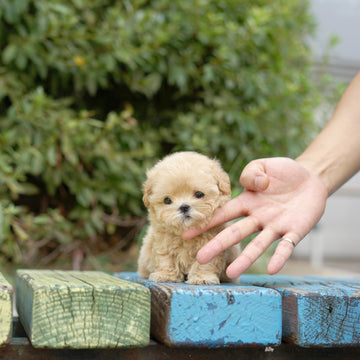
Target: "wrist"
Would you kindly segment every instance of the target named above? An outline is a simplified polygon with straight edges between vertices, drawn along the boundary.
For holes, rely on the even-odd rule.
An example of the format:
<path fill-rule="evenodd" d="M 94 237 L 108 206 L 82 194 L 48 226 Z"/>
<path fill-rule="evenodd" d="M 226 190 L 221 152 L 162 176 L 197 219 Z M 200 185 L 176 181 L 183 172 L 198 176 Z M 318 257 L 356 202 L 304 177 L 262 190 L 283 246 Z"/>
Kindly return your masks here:
<path fill-rule="evenodd" d="M 301 155 L 294 160 L 301 166 L 306 169 L 309 174 L 309 176 L 314 177 L 321 183 L 328 197 L 335 191 L 334 186 L 331 182 L 329 178 L 329 167 L 327 167 L 326 163 L 317 164 L 311 159 L 305 156 Z"/>

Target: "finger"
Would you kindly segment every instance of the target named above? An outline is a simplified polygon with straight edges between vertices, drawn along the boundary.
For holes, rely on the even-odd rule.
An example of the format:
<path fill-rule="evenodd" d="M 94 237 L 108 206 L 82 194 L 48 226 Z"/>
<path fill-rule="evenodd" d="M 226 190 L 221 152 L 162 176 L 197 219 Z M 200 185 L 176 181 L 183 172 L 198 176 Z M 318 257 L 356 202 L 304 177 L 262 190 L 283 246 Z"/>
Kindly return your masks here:
<path fill-rule="evenodd" d="M 213 216 L 209 222 L 204 227 L 200 228 L 190 228 L 185 230 L 182 234 L 183 239 L 187 240 L 192 238 L 206 231 L 211 228 L 243 216 L 247 215 L 247 210 L 242 200 L 242 195 L 240 195 L 235 198 L 231 200 L 221 207 L 216 210 Z"/>
<path fill-rule="evenodd" d="M 265 229 L 257 235 L 245 248 L 241 253 L 239 257 L 228 266 L 226 273 L 229 278 L 237 278 L 251 266 L 265 251 L 278 237 L 278 236 L 271 231 L 266 229 Z"/>
<path fill-rule="evenodd" d="M 267 174 L 266 175 L 265 160 L 263 159 L 259 159 L 251 162 L 245 167 L 240 177 L 240 184 L 246 189 L 252 191 L 262 191 L 266 190 L 269 185 L 269 178 Z"/>
<path fill-rule="evenodd" d="M 291 239 L 295 245 L 302 239 L 297 234 L 293 233 L 289 233 L 282 237 L 283 238 L 279 242 L 274 253 L 269 262 L 267 269 L 268 274 L 272 275 L 275 274 L 281 270 L 294 251 L 294 246 L 288 241 L 282 240 L 285 238 Z"/>
<path fill-rule="evenodd" d="M 197 255 L 197 260 L 200 264 L 204 264 L 209 262 L 216 256 L 228 248 L 238 243 L 245 238 L 259 230 L 259 226 L 255 220 L 251 217 L 247 217 L 239 221 L 228 227 L 217 235 L 209 242 L 202 248 L 199 251 Z"/>

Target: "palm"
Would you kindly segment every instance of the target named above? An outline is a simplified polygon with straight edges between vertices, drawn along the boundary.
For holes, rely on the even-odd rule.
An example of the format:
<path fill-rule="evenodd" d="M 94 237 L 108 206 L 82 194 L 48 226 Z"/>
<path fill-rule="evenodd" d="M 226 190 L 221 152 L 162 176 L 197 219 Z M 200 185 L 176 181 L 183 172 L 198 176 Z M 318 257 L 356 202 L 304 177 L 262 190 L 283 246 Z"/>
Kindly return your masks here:
<path fill-rule="evenodd" d="M 261 192 L 244 191 L 237 200 L 245 204 L 249 215 L 251 215 L 258 224 L 260 228 L 271 227 L 279 237 L 289 232 L 294 231 L 299 236 L 300 240 L 317 222 L 323 213 L 326 197 L 322 184 L 311 176 L 306 170 L 290 159 L 275 158 L 273 159 L 267 159 L 266 172 L 269 178 L 269 186 L 265 191 Z"/>
<path fill-rule="evenodd" d="M 237 277 L 249 267 L 274 241 L 284 236 L 288 237 L 297 243 L 307 234 L 320 218 L 324 210 L 327 196 L 324 186 L 317 177 L 312 175 L 304 168 L 293 160 L 285 158 L 260 159 L 253 163 L 258 164 L 268 179 L 268 187 L 263 191 L 254 191 L 248 190 L 246 184 L 252 181 L 255 176 L 255 171 L 245 169 L 240 180 L 245 187 L 245 191 L 216 212 L 206 229 L 240 217 L 244 217 L 221 232 L 202 249 L 198 252 L 198 261 L 203 263 L 208 261 L 225 249 L 241 241 L 253 233 L 260 232 L 247 246 L 240 255 L 229 267 L 227 273 L 231 277 Z M 268 266 L 268 273 L 275 273 L 281 269 L 293 251 L 292 245 L 286 242 L 280 242 Z"/>

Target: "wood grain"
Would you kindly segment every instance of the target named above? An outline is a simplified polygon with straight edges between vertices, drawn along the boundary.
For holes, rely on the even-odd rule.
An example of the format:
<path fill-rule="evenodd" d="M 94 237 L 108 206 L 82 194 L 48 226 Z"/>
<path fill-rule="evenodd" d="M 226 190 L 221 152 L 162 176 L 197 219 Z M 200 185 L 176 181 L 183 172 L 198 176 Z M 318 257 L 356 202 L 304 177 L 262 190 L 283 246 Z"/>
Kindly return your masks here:
<path fill-rule="evenodd" d="M 13 291 L 12 287 L 0 272 L 0 346 L 7 344 L 11 341 L 12 329 L 12 305 Z"/>
<path fill-rule="evenodd" d="M 253 275 L 244 275 L 240 277 L 242 283 L 275 289 L 282 295 L 283 323 L 283 334 L 284 340 L 306 347 L 315 346 L 329 347 L 340 346 L 360 346 L 360 281 L 348 279 L 341 280 L 322 278 L 301 278 L 285 276 Z"/>
<path fill-rule="evenodd" d="M 150 294 L 147 288 L 139 285 L 121 280 L 101 272 L 60 271 L 40 270 L 17 270 L 16 286 L 17 294 L 16 299 L 20 319 L 31 342 L 34 347 L 63 348 L 109 348 L 136 346 L 146 346 L 149 341 L 150 313 Z"/>
<path fill-rule="evenodd" d="M 237 284 L 205 285 L 189 285 L 185 283 L 157 283 L 138 277 L 136 273 L 121 273 L 116 276 L 145 285 L 151 290 L 152 313 L 151 322 L 151 334 L 157 340 L 169 346 L 188 346 L 211 347 L 256 345 L 261 346 L 279 345 L 281 340 L 281 296 L 274 290 L 251 286 L 245 286 Z"/>

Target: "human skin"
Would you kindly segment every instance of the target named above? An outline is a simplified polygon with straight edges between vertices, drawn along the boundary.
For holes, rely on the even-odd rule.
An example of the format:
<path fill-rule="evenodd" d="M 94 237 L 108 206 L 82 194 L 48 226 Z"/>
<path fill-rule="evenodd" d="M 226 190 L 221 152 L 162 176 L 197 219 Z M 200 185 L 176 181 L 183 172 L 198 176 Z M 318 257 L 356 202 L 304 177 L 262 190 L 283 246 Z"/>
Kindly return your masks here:
<path fill-rule="evenodd" d="M 206 263 L 223 251 L 254 233 L 258 233 L 255 237 L 245 248 L 240 255 L 227 269 L 227 276 L 234 278 L 242 274 L 277 239 L 289 238 L 297 245 L 320 219 L 324 211 L 327 198 L 360 169 L 360 71 L 346 90 L 329 122 L 304 152 L 295 160 L 288 158 L 271 158 L 254 160 L 245 167 L 239 180 L 245 191 L 217 211 L 209 223 L 203 229 L 189 229 L 183 232 L 183 239 L 189 239 L 214 226 L 242 217 L 217 235 L 198 252 L 197 259 L 200 264 Z M 274 274 L 281 270 L 295 248 L 289 241 L 280 241 L 266 269 L 269 274 Z"/>

